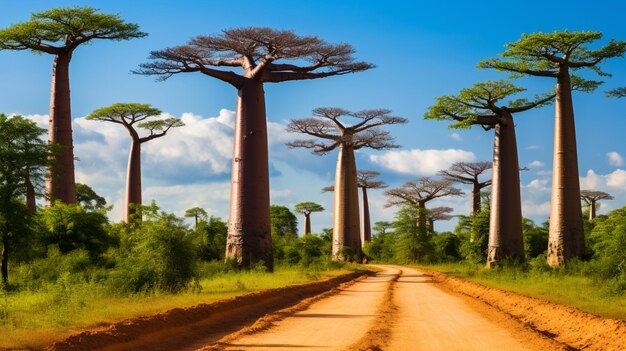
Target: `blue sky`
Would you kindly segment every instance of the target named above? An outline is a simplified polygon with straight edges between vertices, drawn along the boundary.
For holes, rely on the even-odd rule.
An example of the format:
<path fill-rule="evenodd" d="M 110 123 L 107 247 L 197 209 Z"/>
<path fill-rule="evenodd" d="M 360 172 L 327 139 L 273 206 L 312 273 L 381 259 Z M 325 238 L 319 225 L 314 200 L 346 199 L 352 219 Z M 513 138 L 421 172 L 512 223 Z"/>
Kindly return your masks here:
<path fill-rule="evenodd" d="M 332 43 L 347 42 L 356 47 L 358 59 L 374 63 L 378 68 L 362 73 L 318 80 L 265 85 L 270 137 L 272 203 L 293 207 L 299 201 L 318 201 L 328 209 L 313 219 L 314 232 L 331 225 L 332 196 L 318 192 L 320 187 L 332 184 L 336 153 L 318 157 L 301 150 L 288 150 L 283 144 L 291 138 L 283 129 L 288 119 L 308 116 L 313 107 L 336 106 L 348 109 L 387 108 L 411 121 L 408 125 L 390 128 L 402 146 L 396 154 L 364 150 L 356 155 L 359 168 L 383 171 L 383 179 L 393 185 L 431 173 L 455 160 L 491 160 L 493 133 L 476 130 L 450 130 L 445 123 L 422 120 L 423 114 L 437 96 L 453 93 L 482 80 L 506 78 L 506 74 L 474 68 L 478 61 L 497 55 L 507 42 L 518 40 L 522 33 L 568 29 L 603 31 L 603 44 L 611 37 L 626 40 L 626 27 L 622 24 L 626 3 L 595 0 L 593 8 L 581 1 L 570 1 L 566 7 L 557 2 L 448 1 L 439 3 L 410 1 L 276 1 L 268 2 L 170 1 L 1 1 L 0 28 L 27 19 L 30 13 L 56 6 L 88 5 L 109 13 L 120 13 L 125 20 L 139 24 L 149 37 L 125 42 L 97 42 L 77 49 L 71 65 L 72 102 L 79 181 L 86 182 L 116 206 L 110 217 L 120 219 L 128 141 L 124 129 L 82 119 L 92 110 L 117 102 L 150 103 L 169 114 L 184 118 L 189 125 L 147 145 L 144 151 L 144 202 L 154 199 L 165 209 L 182 215 L 185 208 L 196 206 L 208 208 L 211 214 L 226 218 L 235 90 L 224 83 L 199 74 L 178 75 L 163 83 L 129 73 L 147 58 L 149 51 L 183 43 L 195 35 L 218 33 L 221 29 L 245 26 L 265 26 L 292 30 L 301 35 L 316 35 Z M 582 188 L 602 189 L 616 195 L 600 212 L 626 204 L 626 173 L 623 159 L 626 155 L 626 99 L 605 99 L 603 91 L 626 84 L 626 59 L 610 59 L 603 67 L 612 74 L 595 94 L 574 94 Z M 521 165 L 532 165 L 530 171 L 521 173 L 524 215 L 540 222 L 548 216 L 554 107 L 550 106 L 516 116 Z M 6 51 L 0 53 L 0 112 L 26 114 L 44 124 L 47 119 L 52 56 Z M 394 210 L 383 209 L 384 195 L 379 190 L 371 194 L 373 220 L 392 219 Z M 516 81 L 532 93 L 550 90 L 555 82 L 543 77 Z M 433 206 L 448 205 L 461 215 L 469 210 L 469 198 L 443 200 Z M 450 229 L 454 223 L 441 224 L 440 229 Z"/>

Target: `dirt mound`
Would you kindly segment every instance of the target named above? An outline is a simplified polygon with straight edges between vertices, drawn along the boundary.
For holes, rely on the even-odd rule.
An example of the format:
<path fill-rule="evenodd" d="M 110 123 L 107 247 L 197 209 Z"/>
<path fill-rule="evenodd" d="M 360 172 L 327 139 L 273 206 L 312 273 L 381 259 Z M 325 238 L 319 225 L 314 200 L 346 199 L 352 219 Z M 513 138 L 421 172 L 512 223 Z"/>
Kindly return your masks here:
<path fill-rule="evenodd" d="M 626 350 L 626 321 L 603 318 L 573 308 L 539 299 L 529 297 L 512 292 L 488 287 L 438 272 L 427 270 L 428 274 L 432 275 L 433 279 L 452 291 L 464 294 L 477 299 L 494 307 L 521 322 L 526 326 L 546 336 L 577 350 L 618 351 Z"/>
<path fill-rule="evenodd" d="M 155 315 L 130 319 L 114 324 L 102 330 L 81 332 L 44 349 L 49 351 L 82 350 L 171 350 L 192 349 L 216 340 L 243 327 L 269 312 L 278 310 L 297 303 L 304 299 L 332 289 L 343 283 L 356 279 L 365 273 L 355 272 L 323 281 L 255 292 L 207 304 L 202 304 L 187 308 L 177 308 Z"/>

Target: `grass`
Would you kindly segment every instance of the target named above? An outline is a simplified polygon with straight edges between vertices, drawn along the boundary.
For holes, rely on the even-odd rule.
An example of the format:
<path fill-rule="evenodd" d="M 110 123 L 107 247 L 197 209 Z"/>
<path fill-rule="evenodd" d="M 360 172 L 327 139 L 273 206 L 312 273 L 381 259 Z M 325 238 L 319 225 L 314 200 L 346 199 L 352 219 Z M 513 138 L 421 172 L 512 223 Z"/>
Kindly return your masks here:
<path fill-rule="evenodd" d="M 557 271 L 524 271 L 518 268 L 498 269 L 487 269 L 482 266 L 463 263 L 451 263 L 447 264 L 429 265 L 424 267 L 476 282 L 487 286 L 516 292 L 525 295 L 573 307 L 603 317 L 626 320 L 626 294 L 615 293 L 605 284 L 590 277 L 579 274 L 567 274 Z"/>
<path fill-rule="evenodd" d="M 81 331 L 107 325 L 128 318 L 158 313 L 177 307 L 187 307 L 202 303 L 206 303 L 254 291 L 275 288 L 321 280 L 347 273 L 354 267 L 317 271 L 307 271 L 297 267 L 278 267 L 274 273 L 247 271 L 232 273 L 222 273 L 210 278 L 201 279 L 196 286 L 184 292 L 176 294 L 162 293 L 152 293 L 127 296 L 113 296 L 102 287 L 92 283 L 69 285 L 58 283 L 50 288 L 39 291 L 26 291 L 4 294 L 0 290 L 0 349 L 40 349 L 54 342 Z"/>

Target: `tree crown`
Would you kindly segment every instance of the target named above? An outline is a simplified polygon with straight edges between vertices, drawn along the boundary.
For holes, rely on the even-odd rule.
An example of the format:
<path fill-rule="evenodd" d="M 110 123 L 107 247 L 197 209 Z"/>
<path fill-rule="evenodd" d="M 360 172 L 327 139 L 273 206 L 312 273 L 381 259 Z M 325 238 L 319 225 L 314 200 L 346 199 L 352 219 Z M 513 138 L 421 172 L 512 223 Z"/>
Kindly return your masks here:
<path fill-rule="evenodd" d="M 436 221 L 449 220 L 453 218 L 453 217 L 454 216 L 447 214 L 452 212 L 454 208 L 448 207 L 434 207 L 436 208 L 429 209 L 427 212 L 427 217 L 429 220 Z"/>
<path fill-rule="evenodd" d="M 162 119 L 148 120 L 149 119 L 161 115 L 162 111 L 147 104 L 131 103 L 116 103 L 110 106 L 94 110 L 91 114 L 86 117 L 87 120 L 103 121 L 121 124 L 129 130 L 133 136 L 137 134 L 134 125 L 142 129 L 149 131 L 149 135 L 141 138 L 137 135 L 140 142 L 144 142 L 156 138 L 163 136 L 172 128 L 184 126 L 184 124 L 180 119 L 171 117 Z"/>
<path fill-rule="evenodd" d="M 528 75 L 550 77 L 554 77 L 584 68 L 591 69 L 601 76 L 609 75 L 600 69 L 598 65 L 605 59 L 622 56 L 626 50 L 626 42 L 611 39 L 607 45 L 595 50 L 589 49 L 586 45 L 602 38 L 602 32 L 583 31 L 573 32 L 567 30 L 550 33 L 541 33 L 523 34 L 519 40 L 505 45 L 506 50 L 499 55 L 503 58 L 492 58 L 478 63 L 479 68 L 494 68 L 500 71 L 511 72 L 513 77 Z M 593 91 L 601 82 L 586 80 L 576 77 L 580 91 Z"/>
<path fill-rule="evenodd" d="M 580 195 L 582 200 L 586 202 L 586 203 L 590 203 L 594 201 L 603 200 L 613 200 L 614 198 L 613 196 L 605 192 L 600 191 L 588 190 L 581 190 Z"/>
<path fill-rule="evenodd" d="M 307 215 L 313 212 L 320 212 L 325 210 L 322 206 L 316 203 L 312 202 L 303 202 L 296 204 L 294 209 L 296 213 L 301 213 Z"/>
<path fill-rule="evenodd" d="M 375 67 L 371 64 L 356 61 L 353 56 L 355 50 L 348 44 L 330 44 L 314 36 L 300 36 L 289 30 L 277 30 L 265 27 L 245 27 L 223 30 L 221 34 L 197 36 L 184 45 L 151 52 L 150 58 L 152 62 L 143 64 L 134 73 L 148 75 L 157 75 L 159 80 L 165 80 L 175 74 L 187 72 L 199 72 L 226 82 L 238 87 L 243 84 L 244 78 L 248 78 L 263 82 L 280 82 L 293 80 L 312 79 L 363 71 Z M 236 67 L 243 69 L 243 75 L 225 69 Z M 226 67 L 219 70 L 215 67 Z"/>
<path fill-rule="evenodd" d="M 325 142 L 312 139 L 296 140 L 286 145 L 291 148 L 310 148 L 314 153 L 322 155 L 327 153 L 342 145 L 356 150 L 365 147 L 377 150 L 399 147 L 394 143 L 394 139 L 389 132 L 379 127 L 383 125 L 400 124 L 407 123 L 407 119 L 390 115 L 391 111 L 386 109 L 365 110 L 353 112 L 339 108 L 331 107 L 327 108 L 318 108 L 312 111 L 313 117 L 293 120 L 287 125 L 287 131 L 306 134 L 329 141 Z M 351 117 L 357 119 L 356 123 L 349 125 L 339 120 L 343 117 Z"/>
<path fill-rule="evenodd" d="M 123 22 L 118 14 L 106 14 L 98 13 L 96 9 L 89 7 L 73 7 L 69 8 L 56 8 L 32 14 L 30 20 L 13 25 L 0 31 L 0 50 L 25 50 L 30 49 L 37 52 L 43 52 L 53 54 L 58 54 L 67 50 L 72 51 L 79 45 L 94 39 L 123 40 L 143 37 L 148 34 L 140 31 L 137 24 Z"/>
<path fill-rule="evenodd" d="M 448 196 L 460 196 L 464 195 L 464 192 L 457 188 L 452 186 L 452 181 L 445 179 L 432 179 L 428 177 L 422 177 L 414 181 L 408 181 L 400 187 L 392 188 L 387 190 L 386 193 L 388 197 L 387 207 L 410 204 L 414 205 L 426 203 L 437 198 Z"/>
<path fill-rule="evenodd" d="M 442 170 L 438 172 L 438 175 L 446 179 L 465 184 L 469 184 L 478 183 L 484 187 L 491 184 L 491 179 L 481 183 L 478 181 L 478 177 L 487 170 L 492 168 L 492 162 L 483 161 L 485 162 L 457 162 L 451 165 L 448 170 Z"/>
<path fill-rule="evenodd" d="M 380 172 L 375 171 L 371 170 L 357 170 L 357 185 L 362 188 L 366 188 L 377 189 L 386 188 L 388 185 L 383 181 L 375 180 L 375 178 L 379 176 Z"/>
<path fill-rule="evenodd" d="M 198 207 L 192 207 L 194 208 L 187 209 L 185 212 L 184 216 L 187 217 L 197 218 L 201 219 L 205 219 L 208 217 L 208 213 L 202 208 Z"/>
<path fill-rule="evenodd" d="M 474 84 L 471 88 L 464 88 L 456 95 L 448 95 L 437 98 L 435 105 L 431 106 L 424 116 L 425 119 L 446 120 L 453 121 L 449 128 L 468 128 L 474 125 L 480 125 L 488 130 L 497 124 L 504 123 L 504 117 L 508 114 L 522 112 L 536 107 L 540 107 L 551 103 L 556 94 L 548 93 L 541 96 L 536 96 L 532 102 L 525 98 L 521 98 L 509 101 L 506 106 L 497 106 L 500 101 L 526 90 L 505 80 L 497 81 L 488 81 Z"/>
<path fill-rule="evenodd" d="M 105 198 L 100 196 L 89 186 L 85 184 L 80 183 L 76 183 L 76 192 L 77 200 L 84 209 L 89 211 L 98 210 L 102 210 L 106 208 L 107 203 Z"/>

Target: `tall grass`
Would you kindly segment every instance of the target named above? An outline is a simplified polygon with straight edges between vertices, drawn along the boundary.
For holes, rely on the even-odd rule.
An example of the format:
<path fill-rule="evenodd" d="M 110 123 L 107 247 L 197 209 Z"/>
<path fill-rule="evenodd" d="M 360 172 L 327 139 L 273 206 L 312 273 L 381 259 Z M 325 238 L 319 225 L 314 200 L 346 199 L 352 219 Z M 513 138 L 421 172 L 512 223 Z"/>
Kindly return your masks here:
<path fill-rule="evenodd" d="M 178 293 L 170 293 L 159 290 L 134 294 L 121 294 L 112 292 L 106 285 L 93 281 L 78 283 L 74 281 L 70 282 L 70 276 L 62 277 L 54 283 L 50 283 L 36 289 L 11 292 L 0 292 L 0 349 L 24 348 L 29 349 L 38 349 L 79 331 L 105 325 L 128 318 L 158 313 L 176 307 L 187 307 L 202 303 L 206 303 L 254 291 L 305 283 L 337 276 L 356 269 L 356 265 L 313 266 L 305 268 L 300 266 L 278 266 L 274 273 L 268 273 L 262 270 L 242 271 L 231 271 L 223 269 L 223 264 L 207 264 L 201 269 L 203 278 L 197 280 L 185 290 Z"/>

